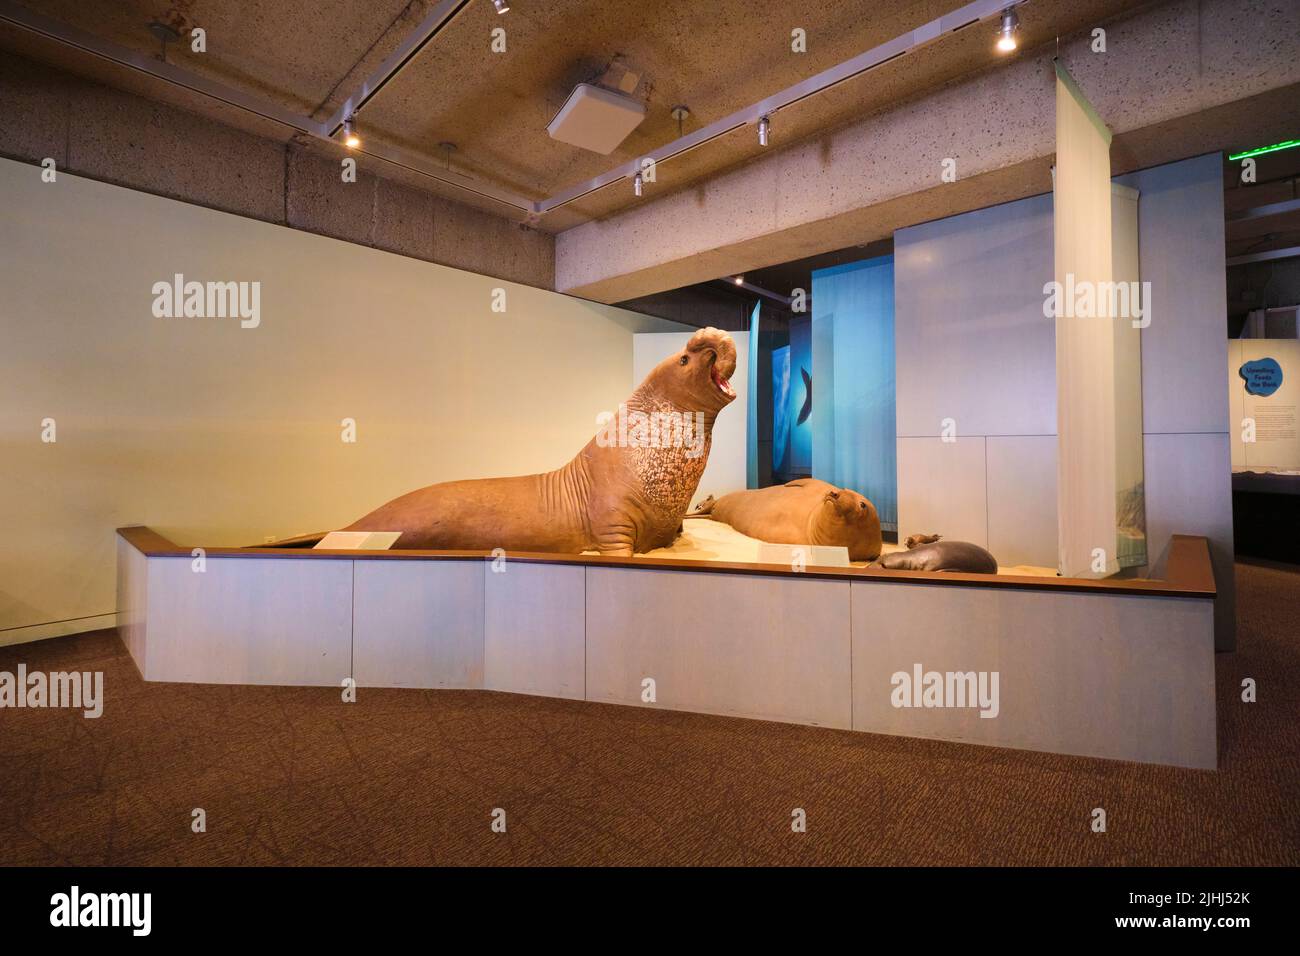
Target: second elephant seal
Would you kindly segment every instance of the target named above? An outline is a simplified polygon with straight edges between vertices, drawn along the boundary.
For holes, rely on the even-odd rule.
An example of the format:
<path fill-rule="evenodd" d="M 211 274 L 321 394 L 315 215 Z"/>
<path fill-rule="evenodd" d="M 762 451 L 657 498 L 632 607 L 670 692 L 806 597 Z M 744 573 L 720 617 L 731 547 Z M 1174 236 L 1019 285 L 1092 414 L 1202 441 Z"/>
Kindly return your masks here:
<path fill-rule="evenodd" d="M 866 497 L 850 489 L 836 487 L 824 481 L 809 478 L 794 480 L 784 485 L 734 492 L 715 499 L 711 496 L 699 505 L 691 517 L 708 516 L 727 524 L 743 534 L 769 543 L 845 546 L 852 561 L 871 561 L 880 554 L 882 541 L 880 523 L 875 507 Z"/>

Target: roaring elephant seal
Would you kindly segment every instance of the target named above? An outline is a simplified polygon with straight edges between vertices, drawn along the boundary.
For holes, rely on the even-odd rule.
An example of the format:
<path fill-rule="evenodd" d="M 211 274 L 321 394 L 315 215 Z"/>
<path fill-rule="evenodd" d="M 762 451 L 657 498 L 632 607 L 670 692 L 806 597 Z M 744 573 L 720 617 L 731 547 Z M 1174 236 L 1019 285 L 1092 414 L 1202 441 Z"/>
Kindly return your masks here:
<path fill-rule="evenodd" d="M 431 485 L 392 500 L 342 530 L 400 532 L 395 549 L 486 550 L 501 548 L 520 551 L 575 553 L 592 550 L 605 554 L 626 556 L 670 545 L 677 535 L 707 461 L 715 416 L 736 397 L 729 380 L 736 368 L 736 347 L 728 332 L 709 327 L 695 332 L 684 348 L 659 363 L 594 438 L 571 461 L 556 471 L 525 476 L 453 481 Z M 260 547 L 308 547 L 320 541 L 323 533 L 294 538 Z"/>
<path fill-rule="evenodd" d="M 690 517 L 709 517 L 724 522 L 744 534 L 771 543 L 843 546 L 848 548 L 850 560 L 867 561 L 875 559 L 881 552 L 882 539 L 879 519 L 874 505 L 861 494 L 846 488 L 838 488 L 824 481 L 809 478 L 795 480 L 780 486 L 734 492 L 715 499 L 711 496 L 700 503 Z"/>
<path fill-rule="evenodd" d="M 887 569 L 962 572 L 992 574 L 997 574 L 997 563 L 992 554 L 983 548 L 969 542 L 953 541 L 937 541 L 906 550 L 885 555 L 879 560 L 879 567 Z"/>

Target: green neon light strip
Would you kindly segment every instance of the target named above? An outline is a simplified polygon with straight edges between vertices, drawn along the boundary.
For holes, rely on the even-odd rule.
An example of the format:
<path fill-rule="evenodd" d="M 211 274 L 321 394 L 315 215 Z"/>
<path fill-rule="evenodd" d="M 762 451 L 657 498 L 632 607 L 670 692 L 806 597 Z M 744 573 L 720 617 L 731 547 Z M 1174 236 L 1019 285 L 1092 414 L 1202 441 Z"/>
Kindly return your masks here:
<path fill-rule="evenodd" d="M 1229 160 L 1234 161 L 1274 152 L 1297 147 L 1300 147 L 1300 139 L 1295 139 L 1268 146 L 1258 148 L 1230 156 Z"/>

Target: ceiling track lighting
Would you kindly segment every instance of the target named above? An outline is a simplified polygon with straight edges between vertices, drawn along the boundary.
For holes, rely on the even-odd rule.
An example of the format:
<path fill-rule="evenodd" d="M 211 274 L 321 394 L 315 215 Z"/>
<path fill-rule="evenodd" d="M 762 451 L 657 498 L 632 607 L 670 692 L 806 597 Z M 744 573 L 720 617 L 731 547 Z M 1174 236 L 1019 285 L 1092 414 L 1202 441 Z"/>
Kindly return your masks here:
<path fill-rule="evenodd" d="M 648 157 L 660 165 L 738 130 L 755 126 L 765 117 L 769 118 L 768 139 L 771 143 L 770 119 L 780 110 L 806 100 L 845 81 L 868 75 L 869 71 L 944 40 L 967 27 L 980 24 L 982 30 L 1006 22 L 1014 41 L 1019 25 L 1016 11 L 1029 0 L 970 0 L 958 8 L 768 96 L 762 100 L 701 126 L 647 153 Z M 601 189 L 626 181 L 636 171 L 629 161 L 585 181 L 573 184 L 534 203 L 535 212 L 544 215 Z"/>
<path fill-rule="evenodd" d="M 344 120 L 342 127 L 342 140 L 345 146 L 349 148 L 358 148 L 361 144 L 361 140 L 356 132 L 354 119 L 350 117 Z"/>
<path fill-rule="evenodd" d="M 1229 161 L 1236 161 L 1254 157 L 1284 150 L 1300 147 L 1300 139 L 1294 139 L 1267 146 L 1248 150 L 1238 153 L 1229 155 Z"/>
<path fill-rule="evenodd" d="M 1016 34 L 1019 28 L 1019 21 L 1014 6 L 1006 8 L 1001 15 L 1000 24 L 997 34 L 996 48 L 1001 52 L 1011 52 L 1017 49 Z"/>
<path fill-rule="evenodd" d="M 493 5 L 498 15 L 501 15 L 509 12 L 511 8 L 506 0 L 493 0 Z"/>
<path fill-rule="evenodd" d="M 465 0 L 425 0 L 429 10 L 417 26 L 352 94 L 342 98 L 336 111 L 322 122 L 274 102 L 143 54 L 136 49 L 86 33 L 7 0 L 0 0 L 0 22 L 69 48 L 75 48 L 148 75 L 170 85 L 256 115 L 319 140 L 340 144 L 339 132 L 348 120 L 424 49 L 465 5 Z M 999 20 L 999 45 L 1010 33 L 1010 49 L 1015 49 L 1019 7 L 1031 0 L 970 0 L 962 6 L 773 94 L 758 104 L 750 104 L 684 135 L 679 125 L 679 137 L 646 155 L 658 165 L 846 81 L 938 42 L 971 25 Z M 377 141 L 367 151 L 367 155 L 535 217 L 540 216 L 628 178 L 628 162 L 538 200 L 520 195 L 480 178 L 452 177 L 409 151 L 395 149 Z M 509 0 L 494 0 L 494 8 L 509 12 Z"/>
<path fill-rule="evenodd" d="M 769 144 L 770 124 L 770 118 L 767 116 L 763 116 L 758 123 L 758 135 L 760 146 L 765 147 Z"/>
<path fill-rule="evenodd" d="M 642 175 L 639 171 L 635 176 L 633 181 L 634 189 L 634 193 L 636 197 L 641 197 L 643 194 L 643 179 Z"/>

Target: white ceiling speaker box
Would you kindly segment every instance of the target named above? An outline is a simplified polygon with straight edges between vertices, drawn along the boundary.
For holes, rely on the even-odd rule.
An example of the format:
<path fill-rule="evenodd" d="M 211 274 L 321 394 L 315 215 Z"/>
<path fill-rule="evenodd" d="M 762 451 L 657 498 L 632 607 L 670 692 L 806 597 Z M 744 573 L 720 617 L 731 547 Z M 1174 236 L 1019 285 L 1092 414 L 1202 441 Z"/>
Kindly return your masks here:
<path fill-rule="evenodd" d="M 578 85 L 547 127 L 549 135 L 554 139 L 605 155 L 610 153 L 643 121 L 646 109 L 642 102 L 604 88 L 585 83 Z"/>

